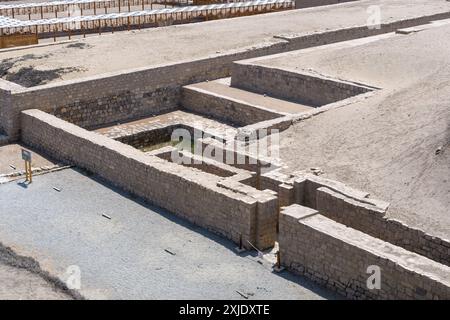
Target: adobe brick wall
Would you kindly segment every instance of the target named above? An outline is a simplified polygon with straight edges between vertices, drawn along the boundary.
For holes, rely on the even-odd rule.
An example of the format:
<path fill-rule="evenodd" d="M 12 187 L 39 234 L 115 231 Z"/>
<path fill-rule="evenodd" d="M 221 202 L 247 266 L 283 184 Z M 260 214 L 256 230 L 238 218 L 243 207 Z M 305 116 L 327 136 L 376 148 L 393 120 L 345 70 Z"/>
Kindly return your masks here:
<path fill-rule="evenodd" d="M 450 265 L 450 241 L 432 236 L 419 229 L 412 228 L 397 220 L 391 219 L 385 216 L 385 213 L 372 205 L 363 203 L 325 187 L 317 188 L 316 197 L 316 209 L 322 214 L 336 221 L 375 237 L 412 251 L 444 264 Z"/>
<path fill-rule="evenodd" d="M 395 219 L 389 218 L 386 214 L 389 204 L 386 202 L 368 197 L 369 193 L 351 188 L 340 182 L 308 174 L 303 176 L 298 174 L 291 178 L 275 170 L 261 176 L 260 181 L 261 189 L 270 189 L 278 193 L 280 207 L 287 206 L 296 203 L 319 211 L 322 215 L 352 228 L 358 230 L 385 241 L 446 265 L 450 266 L 450 241 L 430 234 L 420 229 L 411 227 Z"/>
<path fill-rule="evenodd" d="M 143 131 L 127 135 L 124 135 L 114 139 L 131 146 L 135 148 L 140 149 L 145 148 L 157 144 L 170 141 L 171 139 L 171 135 L 174 129 L 182 126 L 178 125 L 174 125 L 170 124 L 166 126 L 162 126 L 156 129 L 147 131 Z"/>
<path fill-rule="evenodd" d="M 450 268 L 431 260 L 343 225 L 321 215 L 316 210 L 297 205 L 292 205 L 283 209 L 281 213 L 280 224 L 279 244 L 282 264 L 292 271 L 305 276 L 349 298 L 356 299 L 450 299 Z M 372 265 L 380 267 L 381 273 L 381 289 L 368 289 L 367 280 L 371 274 L 367 272 L 367 268 Z"/>
<path fill-rule="evenodd" d="M 12 92 L 17 89 L 22 87 L 18 85 L 2 79 L 0 79 L 0 134 L 8 134 L 8 128 L 13 124 L 13 120 L 10 115 L 12 108 Z"/>
<path fill-rule="evenodd" d="M 271 95 L 271 96 L 317 107 L 338 101 L 346 99 L 353 96 L 371 91 L 372 89 L 338 80 L 330 79 L 314 75 L 303 74 L 272 67 L 256 65 L 243 62 L 237 62 L 233 64 L 232 70 L 231 85 L 235 87 L 258 93 Z"/>
<path fill-rule="evenodd" d="M 356 1 L 360 1 L 358 0 L 295 0 L 295 8 L 298 9 L 312 7 L 320 6 L 329 5 L 347 2 Z"/>
<path fill-rule="evenodd" d="M 20 112 L 29 109 L 38 109 L 85 128 L 91 129 L 107 124 L 111 124 L 141 117 L 154 115 L 178 109 L 180 100 L 181 87 L 185 85 L 228 76 L 231 63 L 236 60 L 285 51 L 287 41 L 280 40 L 269 45 L 265 45 L 253 50 L 244 50 L 202 59 L 181 62 L 173 64 L 143 68 L 85 78 L 28 88 L 20 87 L 13 92 L 9 114 L 7 118 L 9 122 L 4 128 L 7 134 L 13 139 L 17 139 L 20 134 Z"/>
<path fill-rule="evenodd" d="M 275 230 L 272 226 L 276 218 L 278 205 L 277 198 L 270 192 L 260 191 L 237 182 L 233 187 L 226 188 L 218 186 L 220 177 L 172 163 L 154 156 L 147 155 L 132 147 L 69 123 L 39 110 L 34 109 L 22 112 L 22 141 L 28 145 L 45 152 L 57 159 L 69 162 L 93 172 L 115 185 L 174 213 L 194 223 L 232 240 L 237 243 L 241 234 L 245 246 L 250 248 L 247 240 L 262 249 L 273 246 L 275 239 Z M 203 201 L 193 201 L 200 195 Z M 267 232 L 267 228 L 272 228 L 274 232 Z"/>
<path fill-rule="evenodd" d="M 11 102 L 11 95 L 10 91 L 6 90 L 4 90 L 0 88 L 0 134 L 2 133 L 6 133 L 6 132 L 5 128 L 7 124 L 8 114 L 7 112 L 10 110 Z"/>
<path fill-rule="evenodd" d="M 330 30 L 318 33 L 302 35 L 279 35 L 276 40 L 250 48 L 245 48 L 235 52 L 229 52 L 202 59 L 181 62 L 170 65 L 165 65 L 131 70 L 45 85 L 30 88 L 26 88 L 8 82 L 15 87 L 12 91 L 11 102 L 0 107 L 6 109 L 3 113 L 7 117 L 0 117 L 0 126 L 13 142 L 20 137 L 20 112 L 29 109 L 37 109 L 55 114 L 64 119 L 87 128 L 123 121 L 139 117 L 156 114 L 177 108 L 180 98 L 181 87 L 193 83 L 229 76 L 232 62 L 240 60 L 332 43 L 394 31 L 400 28 L 405 28 L 435 20 L 450 18 L 450 12 L 395 21 L 381 25 L 381 29 L 369 29 L 365 26 L 357 26 L 336 30 Z"/>

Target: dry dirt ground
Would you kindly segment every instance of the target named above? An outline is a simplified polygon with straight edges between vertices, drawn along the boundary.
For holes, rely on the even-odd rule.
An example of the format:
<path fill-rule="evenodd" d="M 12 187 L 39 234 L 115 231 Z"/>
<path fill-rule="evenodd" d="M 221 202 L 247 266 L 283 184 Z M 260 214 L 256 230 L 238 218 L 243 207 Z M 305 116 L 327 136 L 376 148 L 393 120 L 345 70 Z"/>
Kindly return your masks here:
<path fill-rule="evenodd" d="M 62 292 L 46 281 L 39 276 L 26 270 L 14 267 L 0 263 L 0 300 L 39 300 L 43 299 L 48 300 L 62 300 L 71 299 L 71 297 Z"/>
<path fill-rule="evenodd" d="M 219 55 L 237 50 L 243 50 L 282 41 L 273 36 L 291 34 L 306 34 L 333 29 L 346 28 L 353 26 L 366 26 L 368 17 L 367 8 L 371 5 L 381 5 L 381 18 L 383 23 L 391 21 L 450 11 L 450 2 L 442 0 L 363 0 L 339 5 L 313 8 L 214 21 L 129 32 L 123 32 L 87 38 L 70 44 L 64 43 L 53 45 L 0 52 L 0 77 L 27 86 L 31 86 L 137 68 L 147 67 Z"/>
<path fill-rule="evenodd" d="M 38 167 L 51 166 L 55 164 L 55 162 L 43 156 L 39 153 L 34 150 L 24 146 L 21 144 L 10 144 L 8 145 L 0 146 L 0 175 L 5 174 L 10 174 L 24 169 L 24 161 L 21 157 L 21 150 L 24 149 L 32 152 L 32 168 Z"/>
<path fill-rule="evenodd" d="M 345 182 L 354 187 L 370 192 L 372 196 L 391 202 L 388 214 L 414 226 L 420 227 L 435 235 L 450 239 L 450 66 L 448 62 L 450 54 L 450 26 L 442 26 L 407 35 L 400 35 L 361 45 L 346 47 L 341 45 L 324 47 L 315 50 L 299 51 L 277 56 L 273 59 L 261 59 L 257 63 L 296 71 L 317 73 L 325 76 L 363 83 L 382 88 L 372 97 L 360 102 L 326 112 L 305 121 L 299 122 L 281 134 L 281 156 L 291 169 L 303 170 L 313 167 L 320 167 L 328 177 Z"/>

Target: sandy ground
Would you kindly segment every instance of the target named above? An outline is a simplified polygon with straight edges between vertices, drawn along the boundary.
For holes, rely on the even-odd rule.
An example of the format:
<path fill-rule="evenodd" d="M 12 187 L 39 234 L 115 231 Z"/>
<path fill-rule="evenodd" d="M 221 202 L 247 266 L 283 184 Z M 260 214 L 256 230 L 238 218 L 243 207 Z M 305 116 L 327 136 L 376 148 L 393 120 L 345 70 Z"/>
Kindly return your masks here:
<path fill-rule="evenodd" d="M 358 103 L 323 113 L 309 120 L 299 122 L 281 134 L 281 158 L 293 169 L 306 169 L 319 166 L 327 176 L 347 183 L 354 187 L 370 192 L 374 196 L 390 202 L 389 215 L 400 219 L 411 225 L 422 228 L 433 234 L 450 239 L 450 67 L 447 60 L 450 55 L 450 44 L 448 40 L 450 26 L 444 26 L 405 36 L 396 36 L 356 47 L 289 53 L 287 59 L 268 59 L 265 63 L 262 59 L 259 63 L 301 71 L 315 72 L 328 76 L 365 83 L 383 88 L 375 96 Z"/>
<path fill-rule="evenodd" d="M 264 95 L 259 94 L 236 88 L 230 86 L 230 78 L 217 79 L 219 80 L 197 83 L 189 86 L 189 88 L 195 88 L 211 94 L 216 94 L 240 101 L 244 103 L 262 107 L 266 109 L 287 114 L 293 114 L 307 111 L 312 109 L 312 107 L 283 100 L 278 99 Z"/>
<path fill-rule="evenodd" d="M 221 54 L 235 50 L 249 49 L 264 44 L 279 42 L 274 36 L 285 34 L 301 34 L 366 24 L 368 18 L 367 7 L 374 4 L 381 5 L 383 22 L 450 11 L 450 3 L 443 0 L 362 0 L 364 1 L 351 2 L 332 7 L 320 7 L 301 10 L 293 10 L 282 12 L 192 24 L 118 33 L 88 38 L 80 41 L 81 45 L 60 44 L 48 46 L 5 51 L 0 53 L 2 77 L 14 81 L 21 82 L 21 77 L 29 76 L 27 70 L 41 71 L 48 76 L 42 83 L 49 83 L 61 80 L 72 79 L 136 68 L 169 63 Z"/>
<path fill-rule="evenodd" d="M 0 146 L 0 174 L 10 174 L 18 171 L 19 170 L 24 170 L 24 161 L 21 156 L 21 150 L 24 149 L 32 152 L 32 168 L 39 167 L 50 166 L 56 164 L 53 161 L 43 156 L 39 153 L 31 149 L 20 144 L 10 144 L 8 145 Z"/>
<path fill-rule="evenodd" d="M 189 223 L 159 208 L 153 207 L 134 199 L 102 182 L 72 169 L 37 176 L 32 185 L 25 188 L 14 182 L 0 185 L 0 238 L 4 245 L 12 248 L 22 255 L 31 256 L 39 262 L 42 269 L 64 281 L 69 266 L 77 266 L 80 271 L 80 292 L 85 298 L 132 299 L 244 299 L 237 291 L 246 294 L 249 299 L 334 299 L 338 297 L 308 280 L 285 272 L 277 274 L 272 272 L 272 262 L 260 258 L 253 252 L 238 254 L 234 251 L 235 244 Z M 61 188 L 60 192 L 54 191 L 53 186 Z M 103 213 L 112 219 L 103 218 Z"/>

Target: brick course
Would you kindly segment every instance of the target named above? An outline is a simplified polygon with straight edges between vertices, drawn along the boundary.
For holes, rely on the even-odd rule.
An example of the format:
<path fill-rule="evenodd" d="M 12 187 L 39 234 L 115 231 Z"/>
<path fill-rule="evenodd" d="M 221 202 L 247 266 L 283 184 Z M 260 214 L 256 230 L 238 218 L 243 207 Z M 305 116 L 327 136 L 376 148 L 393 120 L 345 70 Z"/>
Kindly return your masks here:
<path fill-rule="evenodd" d="M 305 276 L 349 298 L 356 299 L 450 299 L 450 268 L 431 260 L 343 225 L 321 215 L 316 210 L 297 205 L 292 205 L 283 209 L 280 219 L 280 229 L 279 242 L 282 264 L 292 271 Z M 371 274 L 367 271 L 369 266 L 380 266 L 381 283 L 380 289 L 368 289 L 367 280 Z"/>

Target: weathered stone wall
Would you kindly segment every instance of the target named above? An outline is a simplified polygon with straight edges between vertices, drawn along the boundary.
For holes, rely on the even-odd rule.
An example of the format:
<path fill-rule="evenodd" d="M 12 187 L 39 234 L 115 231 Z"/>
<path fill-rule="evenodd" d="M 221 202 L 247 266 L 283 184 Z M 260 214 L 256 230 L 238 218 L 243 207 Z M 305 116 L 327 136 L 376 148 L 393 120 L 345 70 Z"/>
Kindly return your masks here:
<path fill-rule="evenodd" d="M 281 114 L 256 106 L 247 104 L 247 103 L 218 95 L 210 92 L 206 92 L 198 88 L 188 86 L 183 87 L 181 105 L 185 109 L 200 114 L 213 117 L 220 120 L 239 126 L 244 126 L 267 120 L 273 119 L 282 116 Z"/>
<path fill-rule="evenodd" d="M 297 205 L 293 205 L 283 209 L 280 218 L 280 226 L 279 243 L 281 259 L 281 263 L 293 272 L 303 275 L 349 298 L 358 299 L 450 299 L 450 268 L 431 260 L 343 225 L 321 215 L 316 210 Z M 367 280 L 372 273 L 368 272 L 368 266 L 378 266 L 380 270 L 380 289 L 368 289 Z"/>
<path fill-rule="evenodd" d="M 55 114 L 64 119 L 87 128 L 123 121 L 138 117 L 156 114 L 176 108 L 180 98 L 181 87 L 188 84 L 229 76 L 232 62 L 240 60 L 332 43 L 394 31 L 399 28 L 405 28 L 435 20 L 450 18 L 450 12 L 389 22 L 381 25 L 380 29 L 369 29 L 366 25 L 303 35 L 283 35 L 272 41 L 252 48 L 245 48 L 239 51 L 223 53 L 212 57 L 172 64 L 108 74 L 82 79 L 26 88 L 17 85 L 12 94 L 11 104 L 5 118 L 0 118 L 1 126 L 11 140 L 17 140 L 20 136 L 20 112 L 29 109 L 38 109 Z"/>
<path fill-rule="evenodd" d="M 276 233 L 273 224 L 276 219 L 278 204 L 277 199 L 271 192 L 265 192 L 237 183 L 231 187 L 220 187 L 216 176 L 169 162 L 154 156 L 147 155 L 132 147 L 69 123 L 39 110 L 30 110 L 22 112 L 22 140 L 27 144 L 45 152 L 57 159 L 67 161 L 97 174 L 115 185 L 174 213 L 192 222 L 215 232 L 236 242 L 242 237 L 245 246 L 249 248 L 248 240 L 262 249 L 273 246 Z M 201 195 L 202 201 L 193 201 Z M 266 228 L 273 228 L 269 233 Z"/>
<path fill-rule="evenodd" d="M 312 7 L 328 5 L 337 4 L 347 2 L 356 1 L 360 1 L 358 0 L 295 0 L 295 8 L 298 9 Z"/>
<path fill-rule="evenodd" d="M 8 128 L 13 125 L 13 120 L 10 115 L 13 107 L 12 102 L 12 92 L 18 88 L 23 88 L 18 85 L 2 79 L 0 79 L 0 134 L 8 134 Z"/>
<path fill-rule="evenodd" d="M 372 205 L 358 201 L 347 196 L 324 187 L 316 189 L 316 209 L 322 214 L 336 221 L 375 237 L 417 253 L 444 264 L 450 265 L 450 241 L 432 236 L 419 229 L 412 228 L 397 220 L 385 217 L 385 213 Z"/>
<path fill-rule="evenodd" d="M 231 85 L 235 87 L 263 94 L 267 94 L 282 99 L 291 100 L 300 103 L 317 107 L 348 98 L 353 96 L 371 91 L 369 88 L 333 79 L 328 79 L 320 76 L 297 73 L 271 67 L 237 62 L 233 64 L 232 71 Z"/>
<path fill-rule="evenodd" d="M 174 125 L 168 125 L 153 130 L 137 132 L 138 133 L 127 135 L 121 136 L 115 139 L 116 140 L 134 147 L 138 149 L 146 148 L 150 146 L 164 142 L 170 141 L 173 130 L 180 126 Z"/>
<path fill-rule="evenodd" d="M 229 177 L 234 176 L 244 170 L 238 169 L 223 163 L 222 163 L 209 159 L 194 155 L 194 154 L 186 152 L 182 152 L 173 147 L 165 147 L 164 152 L 156 153 L 155 151 L 155 155 L 170 162 L 174 162 L 174 152 L 176 155 L 176 159 L 182 159 L 181 165 L 198 169 L 205 172 L 213 174 L 217 176 L 224 177 Z M 252 179 L 253 175 L 249 173 L 244 176 L 248 179 Z"/>
<path fill-rule="evenodd" d="M 395 245 L 446 265 L 450 265 L 450 240 L 431 235 L 420 229 L 411 227 L 397 220 L 390 218 L 386 215 L 389 203 L 368 197 L 369 193 L 351 188 L 337 181 L 327 179 L 309 174 L 305 176 L 299 175 L 293 178 L 275 170 L 260 176 L 260 188 L 273 190 L 278 193 L 279 207 L 286 206 L 296 203 L 317 210 L 323 215 L 345 225 Z"/>

